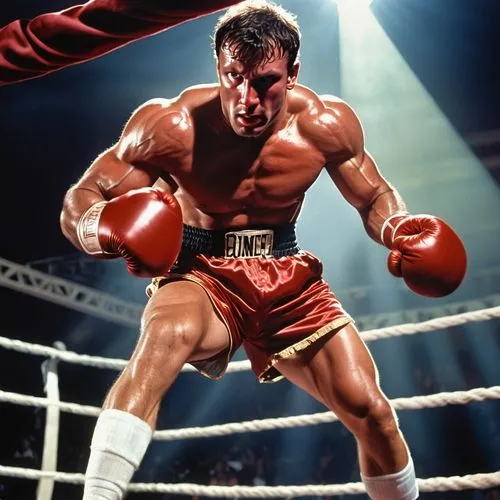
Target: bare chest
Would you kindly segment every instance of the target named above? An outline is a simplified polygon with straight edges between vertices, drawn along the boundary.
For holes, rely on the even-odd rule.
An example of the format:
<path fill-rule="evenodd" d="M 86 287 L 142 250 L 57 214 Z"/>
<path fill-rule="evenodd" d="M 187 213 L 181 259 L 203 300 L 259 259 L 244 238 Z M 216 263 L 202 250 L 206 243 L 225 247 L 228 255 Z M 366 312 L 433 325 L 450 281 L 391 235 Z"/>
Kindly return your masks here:
<path fill-rule="evenodd" d="M 301 200 L 305 192 L 317 178 L 324 164 L 325 158 L 315 147 L 295 134 L 284 132 L 272 137 L 262 146 L 253 145 L 251 140 L 243 146 L 231 147 L 220 146 L 215 142 L 197 147 L 192 157 L 188 158 L 176 176 L 176 180 L 181 188 L 193 201 L 199 209 L 209 212 L 224 212 L 243 209 L 258 208 L 280 208 L 292 205 Z"/>

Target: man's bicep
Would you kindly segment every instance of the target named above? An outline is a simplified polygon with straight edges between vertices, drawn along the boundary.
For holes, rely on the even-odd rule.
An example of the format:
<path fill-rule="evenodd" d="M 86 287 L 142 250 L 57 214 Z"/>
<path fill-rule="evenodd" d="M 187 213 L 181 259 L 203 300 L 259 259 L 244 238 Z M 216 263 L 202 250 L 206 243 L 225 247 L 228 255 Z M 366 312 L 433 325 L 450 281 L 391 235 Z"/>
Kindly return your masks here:
<path fill-rule="evenodd" d="M 358 210 L 362 210 L 370 205 L 381 194 L 392 189 L 380 173 L 373 159 L 369 153 L 363 150 L 351 158 L 340 163 L 330 162 L 326 167 L 331 178 L 345 199 Z"/>
<path fill-rule="evenodd" d="M 357 209 L 361 210 L 368 206 L 379 194 L 385 190 L 390 189 L 385 180 L 380 174 L 374 160 L 365 149 L 364 142 L 364 132 L 361 124 L 354 110 L 346 103 L 340 100 L 325 99 L 323 101 L 325 105 L 322 121 L 325 125 L 324 130 L 323 147 L 327 161 L 326 168 L 330 176 L 346 200 Z"/>
<path fill-rule="evenodd" d="M 124 161 L 139 167 L 145 165 L 151 168 L 155 166 L 166 172 L 173 172 L 182 160 L 192 151 L 193 139 L 191 120 L 188 112 L 178 100 L 152 99 L 137 109 L 127 123 L 115 149 L 117 156 Z"/>
<path fill-rule="evenodd" d="M 106 199 L 112 199 L 134 189 L 151 186 L 161 177 L 169 179 L 169 171 L 174 169 L 180 155 L 179 149 L 183 147 L 179 138 L 179 125 L 184 115 L 173 106 L 169 100 L 152 100 L 135 110 L 125 126 L 120 138 L 117 143 L 99 156 L 86 171 L 80 180 L 77 187 L 96 190 Z"/>
<path fill-rule="evenodd" d="M 145 170 L 139 169 L 117 158 L 113 147 L 100 155 L 84 173 L 81 177 L 65 194 L 60 219 L 61 228 L 66 237 L 75 245 L 79 247 L 77 232 L 78 222 L 83 214 L 92 206 L 99 202 L 112 199 L 133 189 L 153 185 L 153 175 Z"/>
<path fill-rule="evenodd" d="M 107 200 L 117 197 L 133 189 L 152 186 L 159 176 L 158 169 L 144 165 L 140 167 L 130 164 L 119 157 L 116 152 L 116 148 L 114 147 L 104 152 L 93 162 L 73 188 L 94 191 L 96 195 Z"/>

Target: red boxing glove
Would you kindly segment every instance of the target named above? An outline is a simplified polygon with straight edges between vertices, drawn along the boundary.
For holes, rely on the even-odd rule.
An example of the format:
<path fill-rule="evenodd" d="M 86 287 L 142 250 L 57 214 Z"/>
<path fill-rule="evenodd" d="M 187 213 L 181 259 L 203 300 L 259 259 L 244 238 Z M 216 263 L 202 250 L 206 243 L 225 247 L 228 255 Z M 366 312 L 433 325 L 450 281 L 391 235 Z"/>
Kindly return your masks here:
<path fill-rule="evenodd" d="M 152 188 L 144 188 L 131 191 L 114 199 L 97 203 L 88 209 L 81 218 L 77 227 L 78 239 L 83 250 L 90 255 L 111 256 L 120 256 L 125 259 L 128 271 L 133 275 L 145 277 L 156 276 L 167 273 L 177 258 L 181 248 L 183 227 L 181 209 L 174 195 Z"/>
<path fill-rule="evenodd" d="M 428 215 L 395 214 L 387 219 L 382 227 L 381 240 L 391 251 L 388 257 L 388 269 L 395 277 L 402 277 L 409 288 L 418 294 L 429 297 L 442 297 L 450 294 L 460 285 L 466 272 L 467 258 L 464 246 L 460 238 L 446 222 L 439 218 Z"/>

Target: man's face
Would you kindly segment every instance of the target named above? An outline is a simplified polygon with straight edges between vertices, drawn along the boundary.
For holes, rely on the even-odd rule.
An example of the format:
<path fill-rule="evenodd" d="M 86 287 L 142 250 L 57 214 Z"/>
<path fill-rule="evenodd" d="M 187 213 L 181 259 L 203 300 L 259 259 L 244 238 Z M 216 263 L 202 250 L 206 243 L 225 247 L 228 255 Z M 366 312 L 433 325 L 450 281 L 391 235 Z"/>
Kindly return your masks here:
<path fill-rule="evenodd" d="M 285 105 L 287 92 L 295 85 L 298 64 L 294 67 L 294 71 L 289 74 L 287 56 L 275 58 L 271 61 L 255 67 L 249 67 L 233 57 L 230 49 L 224 48 L 220 52 L 217 66 L 220 85 L 221 102 L 223 114 L 233 130 L 238 135 L 244 137 L 256 137 L 263 133 L 276 119 Z"/>

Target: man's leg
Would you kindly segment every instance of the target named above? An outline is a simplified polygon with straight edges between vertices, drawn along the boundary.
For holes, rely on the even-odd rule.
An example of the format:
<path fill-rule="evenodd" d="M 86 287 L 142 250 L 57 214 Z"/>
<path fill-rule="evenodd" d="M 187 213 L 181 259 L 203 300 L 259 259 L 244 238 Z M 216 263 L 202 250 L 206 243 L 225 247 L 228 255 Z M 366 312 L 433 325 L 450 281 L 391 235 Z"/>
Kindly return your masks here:
<path fill-rule="evenodd" d="M 185 281 L 176 281 L 165 285 L 155 292 L 146 307 L 142 318 L 140 338 L 129 363 L 112 387 L 108 394 L 95 427 L 86 474 L 83 500 L 120 500 L 123 496 L 127 486 L 140 463 L 150 442 L 162 398 L 175 379 L 185 362 L 209 358 L 227 348 L 229 344 L 229 334 L 226 327 L 215 312 L 205 291 L 197 284 Z"/>
<path fill-rule="evenodd" d="M 281 360 L 275 367 L 291 382 L 302 388 L 334 412 L 340 420 L 353 434 L 357 441 L 360 466 L 363 481 L 371 498 L 378 500 L 414 500 L 418 495 L 412 460 L 406 444 L 399 428 L 396 416 L 388 400 L 379 386 L 378 373 L 371 356 L 354 325 L 349 324 L 332 336 L 328 336 L 309 347 L 297 357 Z"/>

